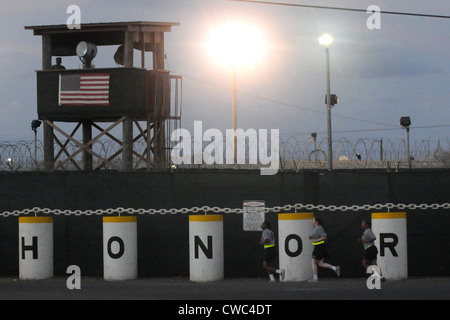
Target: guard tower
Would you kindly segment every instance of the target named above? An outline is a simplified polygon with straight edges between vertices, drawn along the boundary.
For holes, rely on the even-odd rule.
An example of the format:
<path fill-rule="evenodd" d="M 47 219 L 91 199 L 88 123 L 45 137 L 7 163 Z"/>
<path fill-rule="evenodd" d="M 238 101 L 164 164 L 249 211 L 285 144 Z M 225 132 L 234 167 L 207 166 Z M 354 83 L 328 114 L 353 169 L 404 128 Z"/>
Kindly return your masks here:
<path fill-rule="evenodd" d="M 179 127 L 181 119 L 181 76 L 172 75 L 165 68 L 164 34 L 180 24 L 161 22 L 83 23 L 80 29 L 70 29 L 65 25 L 27 26 L 26 30 L 33 30 L 34 35 L 42 36 L 42 70 L 37 70 L 37 106 L 38 116 L 44 123 L 44 165 L 46 171 L 53 171 L 71 165 L 80 170 L 90 170 L 104 168 L 116 170 L 129 171 L 144 167 L 148 170 L 164 170 L 169 164 L 170 143 L 167 138 L 172 130 Z M 92 62 L 101 46 L 117 46 L 117 50 L 111 60 L 113 68 L 94 68 Z M 108 137 L 120 146 L 114 153 L 105 157 L 93 148 L 94 142 Z M 58 64 L 52 66 L 52 56 L 78 58 L 83 62 L 78 69 L 66 69 Z M 63 130 L 57 122 L 74 123 L 75 127 L 70 133 Z M 140 50 L 140 67 L 134 67 L 134 49 Z M 113 128 L 122 125 L 122 138 L 117 138 L 112 134 Z M 138 140 L 146 146 L 138 152 L 133 147 Z M 75 139 L 74 134 L 82 127 L 82 139 Z M 146 61 L 145 52 L 152 52 L 152 61 Z M 82 153 L 82 165 L 74 159 Z M 93 129 L 99 130 L 99 134 L 93 137 Z M 133 128 L 137 128 L 137 136 L 133 134 Z M 59 151 L 55 156 L 55 144 Z M 105 129 L 100 126 L 109 123 Z M 58 135 L 65 137 L 65 143 Z M 152 66 L 147 71 L 146 64 Z"/>

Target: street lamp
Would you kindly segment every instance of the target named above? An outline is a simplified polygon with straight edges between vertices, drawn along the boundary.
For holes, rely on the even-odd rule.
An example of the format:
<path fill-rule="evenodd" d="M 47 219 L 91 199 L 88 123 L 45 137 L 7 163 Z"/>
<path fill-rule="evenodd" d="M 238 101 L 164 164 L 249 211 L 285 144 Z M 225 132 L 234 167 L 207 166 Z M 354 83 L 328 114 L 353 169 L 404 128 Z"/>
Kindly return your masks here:
<path fill-rule="evenodd" d="M 34 147 L 34 156 L 35 168 L 36 170 L 38 166 L 37 165 L 37 128 L 39 128 L 42 122 L 43 121 L 37 120 L 32 120 L 31 125 L 31 127 L 34 132 L 35 141 L 34 142 L 35 146 Z"/>
<path fill-rule="evenodd" d="M 333 171 L 332 154 L 332 139 L 331 116 L 331 109 L 332 101 L 331 97 L 330 80 L 330 75 L 329 52 L 329 48 L 333 42 L 333 38 L 330 34 L 325 34 L 319 37 L 319 42 L 326 50 L 326 56 L 327 90 L 326 100 L 327 108 L 327 129 L 328 151 L 328 171 Z"/>
<path fill-rule="evenodd" d="M 235 164 L 237 161 L 237 139 L 236 135 L 237 125 L 237 107 L 236 98 L 237 92 L 236 87 L 236 78 L 237 68 L 248 67 L 255 64 L 261 60 L 263 51 L 266 46 L 262 32 L 254 26 L 241 23 L 229 23 L 211 29 L 206 45 L 212 57 L 218 62 L 231 69 L 232 73 L 232 122 L 234 133 L 234 156 Z"/>
<path fill-rule="evenodd" d="M 8 167 L 12 170 L 10 171 L 14 171 L 13 166 L 13 159 L 10 157 L 8 157 L 7 159 L 7 163 Z"/>
<path fill-rule="evenodd" d="M 410 142 L 409 133 L 410 129 L 411 121 L 410 117 L 401 117 L 400 120 L 400 125 L 406 129 L 407 135 L 407 155 L 408 163 L 408 167 L 410 170 L 412 166 L 410 150 Z"/>

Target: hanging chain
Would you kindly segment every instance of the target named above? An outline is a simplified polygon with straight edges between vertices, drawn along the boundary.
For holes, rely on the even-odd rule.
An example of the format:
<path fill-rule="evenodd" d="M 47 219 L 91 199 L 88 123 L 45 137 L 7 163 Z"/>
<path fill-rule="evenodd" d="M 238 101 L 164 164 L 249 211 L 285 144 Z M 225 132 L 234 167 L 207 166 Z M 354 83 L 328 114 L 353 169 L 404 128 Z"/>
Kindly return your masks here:
<path fill-rule="evenodd" d="M 99 216 L 117 214 L 139 215 L 192 214 L 200 213 L 207 214 L 211 213 L 240 214 L 244 213 L 246 209 L 240 208 L 225 208 L 217 207 L 203 206 L 198 207 L 175 209 L 176 208 L 166 209 L 142 209 L 126 208 L 120 207 L 116 208 L 89 210 L 67 210 L 43 208 L 36 207 L 29 209 L 6 211 L 0 213 L 0 217 L 4 217 L 43 214 L 47 215 L 80 216 L 88 216 L 97 215 Z M 405 210 L 427 210 L 450 209 L 450 203 L 436 204 L 395 204 L 391 203 L 370 205 L 353 205 L 349 206 L 343 205 L 339 206 L 333 205 L 317 205 L 296 203 L 298 204 L 269 207 L 264 207 L 264 213 L 292 212 L 309 211 L 307 212 L 318 211 L 328 211 L 335 212 L 381 210 L 386 209 L 389 211 L 394 209 Z"/>

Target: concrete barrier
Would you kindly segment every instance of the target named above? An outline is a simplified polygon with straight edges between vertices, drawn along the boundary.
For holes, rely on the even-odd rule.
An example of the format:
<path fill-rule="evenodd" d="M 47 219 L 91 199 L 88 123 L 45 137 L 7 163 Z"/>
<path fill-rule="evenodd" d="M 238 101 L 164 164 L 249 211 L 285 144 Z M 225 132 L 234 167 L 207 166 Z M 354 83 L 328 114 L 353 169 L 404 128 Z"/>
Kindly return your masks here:
<path fill-rule="evenodd" d="M 408 278 L 408 267 L 407 244 L 407 223 L 406 212 L 392 212 L 388 213 L 372 213 L 372 230 L 377 238 L 375 242 L 379 252 L 377 263 L 380 268 L 383 275 L 386 279 L 404 279 Z"/>
<path fill-rule="evenodd" d="M 205 282 L 222 280 L 224 277 L 224 252 L 223 229 L 223 215 L 189 215 L 189 238 L 190 280 L 194 282 Z"/>
<path fill-rule="evenodd" d="M 123 217 L 103 217 L 103 247 L 104 269 L 104 280 L 127 280 L 136 279 L 138 271 L 137 266 L 137 217 L 125 216 Z"/>
<path fill-rule="evenodd" d="M 53 265 L 53 218 L 49 217 L 19 217 L 19 278 L 22 280 L 36 280 L 49 278 L 53 277 L 54 266 Z"/>
<path fill-rule="evenodd" d="M 285 277 L 283 281 L 303 281 L 311 279 L 313 275 L 312 270 L 311 259 L 313 248 L 308 237 L 313 231 L 312 219 L 314 215 L 313 213 L 298 213 L 290 214 L 278 214 L 278 221 L 279 245 L 279 265 L 280 269 L 285 269 Z"/>

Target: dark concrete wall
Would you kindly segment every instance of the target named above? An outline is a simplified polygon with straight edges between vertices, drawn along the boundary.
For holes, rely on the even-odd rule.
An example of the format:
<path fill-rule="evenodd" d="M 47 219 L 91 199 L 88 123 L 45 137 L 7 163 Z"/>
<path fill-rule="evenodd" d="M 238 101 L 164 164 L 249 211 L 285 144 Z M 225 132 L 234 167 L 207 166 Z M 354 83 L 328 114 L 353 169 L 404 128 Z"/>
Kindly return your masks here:
<path fill-rule="evenodd" d="M 194 171 L 170 173 L 138 172 L 128 173 L 112 172 L 0 173 L 0 212 L 36 207 L 65 209 L 150 208 L 187 208 L 204 205 L 234 208 L 241 208 L 243 200 L 265 200 L 267 207 L 296 203 L 332 205 L 358 205 L 382 203 L 450 203 L 450 171 L 442 171 L 418 171 L 391 173 L 380 171 L 351 171 L 282 173 L 272 176 L 260 176 L 258 171 Z M 183 214 L 171 214 L 138 216 L 138 268 L 140 277 L 189 276 L 188 216 Z M 420 210 L 407 210 L 409 276 L 421 276 L 450 275 L 449 236 L 450 211 L 441 209 L 424 212 Z M 103 276 L 102 220 L 101 216 L 54 216 L 54 252 L 55 274 L 64 275 L 67 266 L 74 264 L 79 265 L 83 276 Z M 361 265 L 362 249 L 357 239 L 361 235 L 360 222 L 363 217 L 370 217 L 370 211 L 315 212 L 325 220 L 325 228 L 329 236 L 330 262 L 342 265 L 342 276 L 354 277 L 364 275 Z M 224 214 L 225 277 L 255 277 L 264 276 L 261 266 L 260 232 L 242 232 L 242 214 Z M 18 217 L 0 218 L 0 276 L 18 275 Z M 267 216 L 273 224 L 272 228 L 277 235 L 277 214 L 270 212 Z"/>

